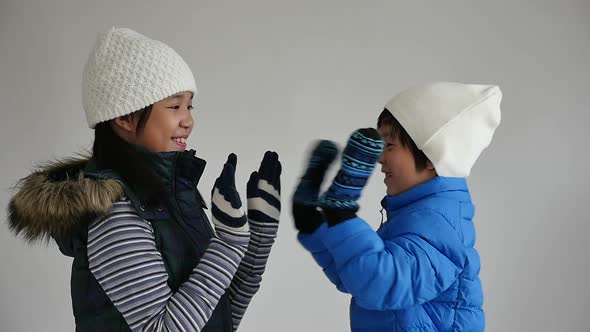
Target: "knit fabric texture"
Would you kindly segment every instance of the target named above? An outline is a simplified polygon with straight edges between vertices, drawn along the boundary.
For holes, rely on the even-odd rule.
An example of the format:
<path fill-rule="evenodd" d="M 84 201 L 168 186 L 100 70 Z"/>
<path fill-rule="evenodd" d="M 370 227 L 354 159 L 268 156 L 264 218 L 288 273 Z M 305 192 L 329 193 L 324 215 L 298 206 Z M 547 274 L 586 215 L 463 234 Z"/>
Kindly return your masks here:
<path fill-rule="evenodd" d="M 124 28 L 112 28 L 106 32 L 99 34 L 98 38 L 85 66 L 83 75 L 82 92 L 83 107 L 85 111 L 88 124 L 90 128 L 95 128 L 97 123 L 109 120 L 135 112 L 168 97 L 181 92 L 189 91 L 195 95 L 197 91 L 193 75 L 189 67 L 181 57 L 171 48 L 162 42 L 148 38 L 132 30 Z"/>

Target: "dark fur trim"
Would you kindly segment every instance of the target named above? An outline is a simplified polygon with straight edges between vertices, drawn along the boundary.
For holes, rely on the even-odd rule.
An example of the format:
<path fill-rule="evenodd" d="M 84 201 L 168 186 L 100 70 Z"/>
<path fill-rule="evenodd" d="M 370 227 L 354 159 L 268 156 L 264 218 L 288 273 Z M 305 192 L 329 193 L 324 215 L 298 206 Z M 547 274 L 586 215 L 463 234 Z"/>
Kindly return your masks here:
<path fill-rule="evenodd" d="M 15 187 L 17 191 L 8 206 L 8 219 L 9 227 L 15 235 L 21 234 L 28 242 L 32 242 L 65 236 L 69 230 L 80 223 L 92 221 L 88 217 L 102 215 L 108 212 L 114 203 L 122 198 L 124 194 L 122 185 L 114 180 L 101 180 L 85 178 L 81 172 L 88 159 L 67 159 L 66 160 L 50 163 L 39 167 L 30 175 L 20 180 Z"/>

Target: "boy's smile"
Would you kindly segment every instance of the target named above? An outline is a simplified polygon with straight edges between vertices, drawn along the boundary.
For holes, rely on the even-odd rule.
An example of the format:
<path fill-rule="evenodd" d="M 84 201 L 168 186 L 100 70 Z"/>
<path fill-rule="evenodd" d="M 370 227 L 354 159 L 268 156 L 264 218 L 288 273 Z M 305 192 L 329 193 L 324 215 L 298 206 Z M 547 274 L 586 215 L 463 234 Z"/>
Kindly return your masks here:
<path fill-rule="evenodd" d="M 435 177 L 436 173 L 431 163 L 428 163 L 428 168 L 417 171 L 415 159 L 409 147 L 401 144 L 398 137 L 391 137 L 391 125 L 384 125 L 379 128 L 379 132 L 385 143 L 383 151 L 379 161 L 381 165 L 381 172 L 385 174 L 384 182 L 387 188 L 387 195 L 396 195 L 408 190 L 417 185 L 425 182 Z"/>

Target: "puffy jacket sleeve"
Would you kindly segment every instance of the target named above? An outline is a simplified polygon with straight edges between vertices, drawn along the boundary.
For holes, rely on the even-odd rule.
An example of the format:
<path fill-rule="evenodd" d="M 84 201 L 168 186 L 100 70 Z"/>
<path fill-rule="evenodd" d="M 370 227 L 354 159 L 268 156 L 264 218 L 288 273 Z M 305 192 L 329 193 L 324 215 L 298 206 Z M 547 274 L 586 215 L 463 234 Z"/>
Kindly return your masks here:
<path fill-rule="evenodd" d="M 337 271 L 337 277 L 360 306 L 372 310 L 396 310 L 433 300 L 456 281 L 465 260 L 465 249 L 456 231 L 442 215 L 430 210 L 415 211 L 396 222 L 395 233 L 389 234 L 384 241 L 362 218 L 355 218 L 327 229 L 319 239 L 333 258 L 333 266 L 331 271 Z"/>
<path fill-rule="evenodd" d="M 327 249 L 322 240 L 328 233 L 328 227 L 326 223 L 323 223 L 313 234 L 300 233 L 298 235 L 298 240 L 307 251 L 309 251 L 316 262 L 322 269 L 327 278 L 336 286 L 339 291 L 346 293 L 348 293 L 336 271 L 336 265 L 331 253 Z"/>

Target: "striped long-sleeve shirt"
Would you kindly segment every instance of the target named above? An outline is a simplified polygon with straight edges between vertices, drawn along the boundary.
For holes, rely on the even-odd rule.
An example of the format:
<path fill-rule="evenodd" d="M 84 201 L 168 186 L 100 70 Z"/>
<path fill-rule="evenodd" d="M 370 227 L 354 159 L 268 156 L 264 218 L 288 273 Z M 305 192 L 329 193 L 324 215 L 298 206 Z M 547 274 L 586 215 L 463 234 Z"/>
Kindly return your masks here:
<path fill-rule="evenodd" d="M 249 242 L 249 235 L 225 229 L 218 229 L 209 246 L 187 281 L 182 284 L 176 293 L 172 292 L 167 283 L 168 277 L 161 254 L 156 248 L 154 233 L 150 223 L 139 217 L 131 203 L 126 200 L 115 203 L 111 212 L 90 225 L 88 232 L 88 256 L 90 270 L 117 309 L 122 314 L 132 331 L 200 331 L 210 317 L 219 300 L 232 281 Z"/>
<path fill-rule="evenodd" d="M 248 248 L 230 286 L 230 295 L 232 310 L 232 316 L 234 331 L 236 330 L 241 321 L 252 298 L 259 289 L 269 256 L 277 231 L 278 223 L 266 223 L 250 220 L 250 229 L 251 233 Z"/>
<path fill-rule="evenodd" d="M 259 182 L 259 190 L 258 194 L 248 199 L 248 217 L 250 228 L 250 239 L 247 251 L 230 286 L 229 292 L 231 301 L 233 326 L 235 331 L 240 323 L 250 302 L 254 295 L 259 289 L 272 246 L 276 238 L 278 229 L 280 212 L 280 196 L 279 191 L 268 184 L 265 179 Z"/>

